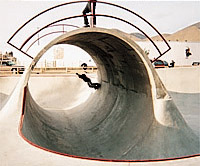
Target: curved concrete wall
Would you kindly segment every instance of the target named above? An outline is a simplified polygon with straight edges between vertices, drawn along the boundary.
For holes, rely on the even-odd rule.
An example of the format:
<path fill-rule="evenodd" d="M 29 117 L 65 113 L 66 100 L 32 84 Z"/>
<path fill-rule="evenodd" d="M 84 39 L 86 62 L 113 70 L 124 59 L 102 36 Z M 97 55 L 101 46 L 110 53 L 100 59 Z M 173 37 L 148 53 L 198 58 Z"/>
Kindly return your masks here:
<path fill-rule="evenodd" d="M 192 67 L 180 67 L 170 68 L 158 69 L 156 70 L 160 77 L 167 90 L 170 91 L 182 93 L 200 93 L 200 68 L 199 66 L 196 66 Z"/>
<path fill-rule="evenodd" d="M 145 56 L 143 52 L 134 42 L 122 35 L 111 30 L 96 28 L 88 28 L 86 29 L 80 29 L 63 35 L 53 41 L 42 50 L 34 60 L 31 67 L 33 68 L 43 54 L 52 46 L 56 44 L 70 44 L 75 45 L 85 50 L 90 54 L 96 63 L 99 71 L 99 81 L 102 85 L 86 102 L 70 110 L 59 111 L 42 109 L 32 98 L 31 94 L 27 92 L 25 109 L 25 113 L 22 132 L 26 138 L 39 146 L 53 151 L 62 153 L 73 156 L 78 156 L 86 158 L 93 158 L 115 160 L 137 160 L 167 158 L 172 158 L 195 154 L 199 153 L 199 140 L 185 122 L 160 80 L 157 74 L 150 63 L 149 59 Z"/>

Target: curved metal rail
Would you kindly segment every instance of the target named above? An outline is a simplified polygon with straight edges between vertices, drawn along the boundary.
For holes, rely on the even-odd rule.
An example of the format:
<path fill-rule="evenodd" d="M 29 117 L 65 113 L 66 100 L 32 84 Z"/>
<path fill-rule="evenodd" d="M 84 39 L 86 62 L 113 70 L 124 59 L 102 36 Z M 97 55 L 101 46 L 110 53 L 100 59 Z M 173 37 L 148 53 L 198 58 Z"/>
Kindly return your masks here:
<path fill-rule="evenodd" d="M 27 53 L 27 52 L 29 49 L 28 47 L 27 51 L 25 51 L 22 50 L 25 45 L 37 34 L 43 30 L 49 27 L 53 26 L 57 26 L 56 23 L 66 20 L 81 17 L 83 17 L 83 15 L 79 15 L 63 18 L 46 25 L 28 37 L 21 46 L 20 48 L 11 43 L 11 41 L 21 30 L 22 29 L 33 20 L 43 14 L 49 11 L 66 5 L 79 3 L 88 2 L 86 1 L 72 1 L 74 2 L 69 2 L 58 5 L 55 6 L 45 10 L 33 17 L 21 26 L 10 38 L 7 43 L 9 44 L 23 53 L 29 57 L 33 59 L 34 58 Z M 168 49 L 162 53 L 160 50 L 151 38 L 140 28 L 126 20 L 121 18 L 109 15 L 99 14 L 95 14 L 96 17 L 100 16 L 107 17 L 119 20 L 128 24 L 132 26 L 138 30 L 147 37 L 150 41 L 155 47 L 160 55 L 151 62 L 153 62 L 160 58 L 162 56 L 171 49 L 171 48 L 168 43 L 162 35 L 152 24 L 142 17 L 136 13 L 126 8 L 112 3 L 100 1 L 97 1 L 97 3 L 100 3 L 113 6 L 124 10 L 131 13 L 141 19 L 151 27 L 162 39 L 165 43 L 167 45 Z M 52 33 L 48 33 L 39 38 L 40 39 L 51 34 L 56 33 L 60 33 L 58 32 L 50 32 Z M 38 39 L 32 43 L 30 46 L 31 47 Z M 93 14 L 89 14 L 86 16 L 93 16 Z M 77 26 L 73 26 L 77 28 L 79 27 Z M 65 25 L 63 24 L 58 24 L 61 25 Z"/>
<path fill-rule="evenodd" d="M 63 27 L 62 31 L 55 31 L 51 32 L 39 37 L 34 41 L 30 44 L 30 45 L 26 50 L 27 53 L 28 51 L 36 42 L 45 37 L 53 34 L 59 33 L 63 33 L 68 32 L 64 30 L 64 27 L 67 26 L 78 28 L 81 28 L 78 26 L 76 26 L 68 24 L 53 24 L 55 25 L 50 25 L 48 28 L 50 27 L 61 26 Z"/>
<path fill-rule="evenodd" d="M 113 16 L 108 15 L 104 15 L 96 14 L 96 16 L 108 17 L 111 18 L 119 20 L 128 24 L 132 26 L 138 30 L 148 38 L 156 48 L 158 52 L 159 52 L 161 56 L 165 54 L 168 50 L 162 54 L 157 46 L 149 36 L 143 31 L 139 28 L 133 24 L 123 19 Z M 22 49 L 26 44 L 30 40 L 37 34 L 43 30 L 51 26 L 56 23 L 66 20 L 79 17 L 82 17 L 82 15 L 77 15 L 79 16 L 75 16 L 62 19 L 58 20 L 47 25 L 43 27 L 30 36 L 22 45 L 20 49 Z M 55 33 L 60 33 L 60 32 L 64 33 L 66 31 L 56 31 L 54 32 L 49 33 L 45 35 L 44 35 L 38 39 L 33 42 L 34 43 L 38 41 L 40 39 L 48 35 Z M 26 53 L 29 49 L 32 45 L 33 45 L 32 43 L 29 48 L 27 49 Z M 92 16 L 91 13 L 90 15 L 86 15 L 88 16 Z"/>

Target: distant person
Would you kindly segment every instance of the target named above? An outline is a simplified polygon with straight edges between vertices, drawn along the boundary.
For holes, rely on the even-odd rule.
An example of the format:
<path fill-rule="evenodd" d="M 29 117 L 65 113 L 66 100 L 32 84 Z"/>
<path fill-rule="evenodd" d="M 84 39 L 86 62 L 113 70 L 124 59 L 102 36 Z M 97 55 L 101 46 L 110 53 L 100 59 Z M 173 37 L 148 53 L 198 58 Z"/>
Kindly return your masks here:
<path fill-rule="evenodd" d="M 75 74 L 85 82 L 87 82 L 87 83 L 90 88 L 99 89 L 101 86 L 101 84 L 97 83 L 92 83 L 90 78 L 89 78 L 84 74 L 79 74 L 77 73 Z"/>
<path fill-rule="evenodd" d="M 173 59 L 170 64 L 170 67 L 174 67 L 175 63 L 175 61 Z"/>
<path fill-rule="evenodd" d="M 188 48 L 184 51 L 186 51 L 186 58 L 187 60 L 189 56 L 193 54 L 190 52 L 190 48 Z"/>
<path fill-rule="evenodd" d="M 84 22 L 85 26 L 83 27 L 90 27 L 87 16 L 86 14 L 90 12 L 91 12 L 91 7 L 92 5 L 91 4 L 93 3 L 93 12 L 92 10 L 93 14 L 92 12 L 93 16 L 93 25 L 96 25 L 96 15 L 95 17 L 96 2 L 98 0 L 89 0 L 87 4 L 82 13 L 83 13 L 84 17 Z"/>
<path fill-rule="evenodd" d="M 154 62 L 156 58 L 154 57 L 152 61 L 150 58 L 150 62 L 153 63 Z"/>
<path fill-rule="evenodd" d="M 82 63 L 81 66 L 82 68 L 83 66 L 83 69 L 86 73 L 88 72 L 86 72 L 87 68 L 88 65 L 86 63 Z"/>

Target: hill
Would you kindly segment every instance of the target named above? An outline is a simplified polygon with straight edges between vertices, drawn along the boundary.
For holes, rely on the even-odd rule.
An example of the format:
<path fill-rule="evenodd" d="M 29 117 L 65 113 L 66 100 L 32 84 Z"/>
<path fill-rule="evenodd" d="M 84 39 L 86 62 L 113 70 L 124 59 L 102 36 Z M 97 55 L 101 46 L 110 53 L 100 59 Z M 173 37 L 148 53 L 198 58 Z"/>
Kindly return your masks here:
<path fill-rule="evenodd" d="M 146 36 L 140 33 L 131 33 L 129 34 L 141 40 L 146 39 Z"/>
<path fill-rule="evenodd" d="M 143 34 L 139 33 L 133 33 L 129 34 L 120 30 L 116 29 L 112 29 L 112 30 L 118 32 L 116 33 L 121 33 L 131 39 L 135 41 L 141 41 L 146 38 Z"/>
<path fill-rule="evenodd" d="M 198 23 L 191 25 L 172 34 L 163 34 L 164 38 L 168 41 L 175 41 L 186 42 L 184 41 L 191 42 L 200 42 L 200 24 L 198 21 Z M 161 41 L 161 38 L 159 36 L 155 36 L 151 38 L 155 41 Z"/>
<path fill-rule="evenodd" d="M 180 30 L 172 34 L 162 34 L 164 38 L 168 41 L 175 41 L 186 42 L 184 41 L 191 42 L 200 42 L 200 22 L 199 22 L 197 23 L 196 23 Z M 122 33 L 129 38 L 135 41 L 147 41 L 148 39 L 143 34 L 139 33 L 131 33 L 129 34 L 124 32 L 117 29 L 112 29 L 114 30 L 118 32 L 118 33 Z M 157 36 L 153 36 L 152 39 L 154 41 L 162 41 L 161 37 L 158 34 Z"/>

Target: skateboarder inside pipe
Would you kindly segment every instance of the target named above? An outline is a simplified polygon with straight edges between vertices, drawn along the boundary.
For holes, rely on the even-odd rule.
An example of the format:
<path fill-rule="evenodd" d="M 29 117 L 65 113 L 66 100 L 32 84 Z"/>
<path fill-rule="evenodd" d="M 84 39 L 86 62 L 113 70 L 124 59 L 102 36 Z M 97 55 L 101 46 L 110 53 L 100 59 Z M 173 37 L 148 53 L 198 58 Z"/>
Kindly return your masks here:
<path fill-rule="evenodd" d="M 84 74 L 80 74 L 76 73 L 77 76 L 85 82 L 87 82 L 87 83 L 90 88 L 99 89 L 101 86 L 101 84 L 97 83 L 92 83 L 90 78 L 89 78 Z"/>

